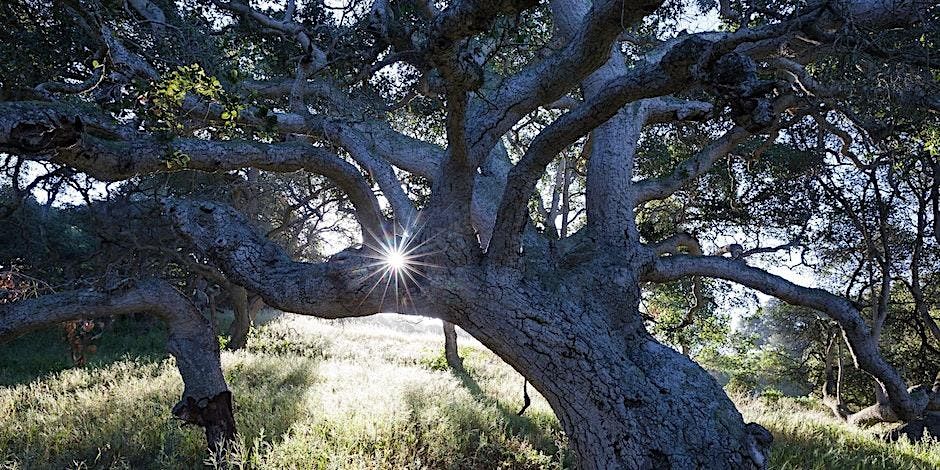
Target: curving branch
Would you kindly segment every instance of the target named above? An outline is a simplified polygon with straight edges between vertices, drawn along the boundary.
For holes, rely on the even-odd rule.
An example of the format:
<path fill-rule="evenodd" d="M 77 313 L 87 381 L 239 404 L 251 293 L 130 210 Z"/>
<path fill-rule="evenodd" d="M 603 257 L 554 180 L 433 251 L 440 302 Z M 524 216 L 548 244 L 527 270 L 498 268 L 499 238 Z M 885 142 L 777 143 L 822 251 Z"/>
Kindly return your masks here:
<path fill-rule="evenodd" d="M 493 239 L 492 252 L 499 257 L 505 257 L 518 252 L 522 231 L 528 219 L 527 203 L 539 179 L 547 167 L 561 151 L 613 117 L 626 103 L 677 91 L 682 81 L 657 65 L 638 68 L 629 74 L 630 79 L 619 80 L 615 83 L 608 83 L 598 94 L 564 114 L 540 132 L 517 164 L 510 171 L 500 205 Z M 635 109 L 637 123 L 646 122 L 646 108 L 640 104 Z"/>
<path fill-rule="evenodd" d="M 176 358 L 176 363 L 184 383 L 184 390 L 179 403 L 173 407 L 173 415 L 188 423 L 204 427 L 209 447 L 216 449 L 234 439 L 236 431 L 232 408 L 232 396 L 223 377 L 215 333 L 209 323 L 189 300 L 167 282 L 160 280 L 146 280 L 124 284 L 116 288 L 103 290 L 89 289 L 43 295 L 39 297 L 0 305 L 0 341 L 49 325 L 75 320 L 141 313 L 154 315 L 166 323 L 168 330 L 167 350 Z"/>
<path fill-rule="evenodd" d="M 389 162 L 379 158 L 369 149 L 369 143 L 365 137 L 346 126 L 334 125 L 324 126 L 324 132 L 333 140 L 338 142 L 347 150 L 354 160 L 367 170 L 371 177 L 378 185 L 389 202 L 396 218 L 404 223 L 408 223 L 416 219 L 416 208 L 403 189 L 400 181 Z"/>
<path fill-rule="evenodd" d="M 93 68 L 89 77 L 82 81 L 73 83 L 54 81 L 45 82 L 40 84 L 35 87 L 35 91 L 46 99 L 50 99 L 56 94 L 70 95 L 86 93 L 96 88 L 103 80 L 105 76 L 105 67 L 103 63 Z M 104 49 L 97 51 L 93 56 L 95 60 L 100 60 L 104 58 Z"/>
<path fill-rule="evenodd" d="M 705 276 L 734 282 L 778 298 L 791 304 L 807 307 L 823 312 L 840 325 L 856 365 L 870 374 L 882 385 L 890 399 L 891 407 L 895 414 L 905 420 L 916 418 L 927 406 L 926 394 L 911 394 L 900 376 L 882 357 L 868 327 L 857 309 L 850 301 L 821 289 L 803 287 L 760 269 L 748 265 L 742 260 L 716 256 L 698 256 L 676 255 L 656 258 L 643 276 L 643 280 L 655 282 L 669 281 L 691 276 Z"/>
<path fill-rule="evenodd" d="M 326 53 L 316 46 L 310 33 L 305 29 L 303 25 L 292 18 L 294 9 L 287 7 L 285 17 L 280 20 L 274 19 L 255 9 L 246 3 L 238 0 L 213 0 L 214 4 L 219 7 L 249 18 L 256 22 L 263 27 L 272 30 L 294 37 L 305 54 L 304 66 L 309 73 L 325 67 L 327 59 Z"/>
<path fill-rule="evenodd" d="M 683 248 L 691 255 L 698 256 L 703 254 L 700 242 L 692 235 L 686 232 L 681 232 L 670 236 L 650 246 L 650 247 L 657 256 L 661 256 L 667 254 L 677 255 L 681 253 L 678 249 Z M 691 295 L 693 302 L 689 307 L 680 323 L 674 326 L 667 328 L 667 331 L 673 333 L 680 331 L 694 323 L 695 315 L 705 307 L 704 298 L 702 291 L 702 285 L 701 276 L 693 276 Z"/>
<path fill-rule="evenodd" d="M 739 66 L 736 59 L 744 56 L 731 52 L 741 44 L 784 35 L 792 27 L 801 25 L 809 19 L 800 16 L 786 27 L 779 25 L 729 34 L 687 36 L 666 45 L 648 56 L 646 62 L 608 80 L 600 86 L 595 94 L 542 130 L 510 174 L 499 212 L 494 238 L 494 252 L 501 258 L 517 251 L 522 230 L 528 217 L 525 203 L 548 164 L 568 145 L 607 122 L 629 103 L 642 100 L 634 105 L 637 125 L 674 119 L 697 119 L 712 112 L 709 103 L 671 101 L 663 96 L 678 92 L 710 77 L 737 76 Z M 749 135 L 752 128 L 753 114 L 765 108 L 757 106 L 754 110 L 746 109 L 745 124 L 737 126 L 674 171 L 673 175 L 662 180 L 640 183 L 620 191 L 634 191 L 632 204 L 637 204 L 659 197 L 666 197 L 687 182 L 706 172 L 717 159 L 729 152 Z M 794 103 L 789 97 L 781 97 L 768 109 L 775 116 Z M 758 93 L 758 84 L 745 81 L 734 86 L 747 85 L 753 89 L 747 93 Z M 753 79 L 737 77 L 743 81 Z M 768 124 L 774 120 L 768 117 Z"/>
<path fill-rule="evenodd" d="M 439 146 L 405 135 L 395 130 L 385 121 L 364 121 L 362 122 L 348 122 L 342 124 L 356 131 L 367 140 L 369 148 L 372 153 L 393 165 L 404 170 L 427 179 L 432 180 L 437 176 L 440 165 L 444 158 L 445 150 Z"/>
<path fill-rule="evenodd" d="M 267 305 L 285 311 L 331 319 L 364 316 L 384 311 L 384 297 L 381 289 L 373 289 L 377 278 L 371 275 L 377 271 L 374 255 L 368 247 L 342 252 L 324 263 L 309 263 L 293 261 L 284 250 L 252 228 L 239 212 L 223 204 L 206 201 L 183 201 L 168 199 L 164 201 L 165 211 L 175 224 L 177 231 L 197 247 L 235 283 L 261 296 Z"/>
<path fill-rule="evenodd" d="M 679 248 L 685 248 L 689 254 L 698 256 L 703 254 L 700 242 L 692 235 L 686 232 L 681 232 L 670 236 L 650 246 L 654 253 L 658 256 L 669 254 L 675 255 L 680 254 Z"/>
<path fill-rule="evenodd" d="M 634 184 L 636 195 L 635 203 L 640 204 L 656 199 L 666 198 L 697 178 L 709 171 L 717 160 L 727 155 L 739 144 L 752 134 L 741 127 L 737 126 L 726 132 L 723 136 L 709 144 L 700 151 L 676 167 L 670 175 L 660 178 L 640 181 Z"/>
<path fill-rule="evenodd" d="M 540 106 L 555 102 L 579 84 L 581 80 L 607 61 L 613 43 L 623 30 L 655 10 L 662 4 L 662 0 L 646 0 L 638 2 L 625 2 L 621 0 L 608 0 L 594 3 L 589 11 L 585 13 L 575 32 L 568 37 L 564 47 L 508 78 L 490 93 L 486 103 L 476 109 L 470 122 L 475 124 L 475 132 L 470 136 L 475 155 L 486 155 L 497 140 L 522 118 Z M 574 12 L 555 13 L 556 22 L 582 17 Z"/>
<path fill-rule="evenodd" d="M 45 160 L 71 167 L 103 181 L 119 181 L 138 175 L 188 169 L 212 172 L 252 167 L 277 172 L 291 172 L 303 169 L 327 177 L 347 194 L 356 210 L 357 217 L 366 231 L 381 233 L 384 221 L 379 203 L 370 186 L 358 169 L 326 149 L 301 141 L 294 141 L 270 144 L 246 141 L 213 141 L 187 138 L 166 141 L 127 129 L 107 120 L 64 105 L 35 102 L 0 102 L 0 151 L 6 151 L 37 160 Z"/>

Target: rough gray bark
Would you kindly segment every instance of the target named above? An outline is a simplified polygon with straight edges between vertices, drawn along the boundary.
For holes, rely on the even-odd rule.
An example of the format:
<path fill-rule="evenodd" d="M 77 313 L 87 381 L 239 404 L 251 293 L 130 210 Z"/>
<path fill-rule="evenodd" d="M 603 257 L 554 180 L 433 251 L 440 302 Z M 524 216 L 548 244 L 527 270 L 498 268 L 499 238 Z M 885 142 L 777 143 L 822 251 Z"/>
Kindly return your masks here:
<path fill-rule="evenodd" d="M 453 319 L 525 376 L 551 404 L 567 433 L 581 469 L 627 468 L 759 468 L 765 466 L 771 435 L 758 426 L 745 425 L 736 409 L 712 377 L 688 358 L 660 344 L 647 333 L 637 307 L 638 291 L 585 287 L 605 285 L 591 273 L 604 272 L 625 280 L 636 277 L 632 270 L 614 266 L 595 266 L 578 274 L 595 283 L 562 283 L 555 292 L 546 291 L 546 285 L 521 288 L 504 273 L 493 271 L 479 274 L 470 285 L 479 286 L 464 293 L 456 293 L 450 310 L 461 316 Z"/>
<path fill-rule="evenodd" d="M 228 389 L 221 370 L 218 344 L 211 326 L 190 301 L 172 286 L 163 281 L 147 280 L 128 283 L 109 290 L 95 290 L 91 289 L 51 294 L 0 306 L 0 341 L 46 326 L 72 320 L 142 313 L 154 315 L 166 323 L 168 330 L 167 350 L 174 356 L 184 384 L 181 400 L 172 408 L 173 415 L 187 423 L 204 427 L 208 446 L 213 450 L 233 441 L 236 431 L 232 405 L 232 394 Z"/>
<path fill-rule="evenodd" d="M 641 258 L 606 257 L 572 272 L 546 271 L 525 276 L 515 269 L 469 265 L 457 268 L 428 270 L 417 304 L 423 305 L 422 311 L 461 326 L 520 372 L 547 398 L 560 418 L 583 468 L 657 468 L 666 462 L 677 468 L 704 466 L 755 468 L 764 467 L 771 436 L 757 425 L 746 425 L 734 406 L 711 376 L 688 358 L 658 343 L 646 330 L 638 310 L 638 270 Z M 302 272 L 326 267 L 285 260 L 274 253 L 275 247 L 246 230 L 235 212 L 208 203 L 177 203 L 169 207 L 186 235 L 198 246 L 211 246 L 213 255 L 232 276 L 247 281 L 275 308 L 327 317 L 350 316 L 341 312 L 354 306 L 356 315 L 385 311 L 394 303 L 364 288 L 355 276 L 347 275 L 358 262 L 353 251 L 343 256 L 351 268 L 318 278 L 322 284 L 290 287 L 291 279 L 308 279 Z M 257 283 L 263 280 L 277 286 L 276 292 Z M 692 418 L 699 425 L 690 431 L 687 424 Z M 321 293 L 310 296 L 310 287 Z"/>

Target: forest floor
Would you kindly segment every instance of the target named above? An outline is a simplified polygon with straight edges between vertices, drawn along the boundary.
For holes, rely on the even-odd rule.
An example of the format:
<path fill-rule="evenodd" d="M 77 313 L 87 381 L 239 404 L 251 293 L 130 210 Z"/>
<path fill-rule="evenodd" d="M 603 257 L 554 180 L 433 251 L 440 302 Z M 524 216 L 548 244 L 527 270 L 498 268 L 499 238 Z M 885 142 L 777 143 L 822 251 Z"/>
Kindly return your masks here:
<path fill-rule="evenodd" d="M 229 461 L 236 468 L 363 468 L 418 469 L 570 468 L 571 460 L 558 424 L 546 402 L 529 388 L 534 401 L 522 417 L 515 415 L 522 404 L 522 377 L 471 338 L 460 338 L 467 374 L 450 373 L 442 356 L 442 338 L 437 324 L 381 318 L 334 323 L 282 314 L 253 333 L 246 350 L 222 353 L 224 372 L 236 399 L 236 416 L 241 442 Z M 218 465 L 205 453 L 203 436 L 198 428 L 181 426 L 169 413 L 183 388 L 179 375 L 163 347 L 164 334 L 160 325 L 124 320 L 116 322 L 98 343 L 98 349 L 86 367 L 71 368 L 61 329 L 42 331 L 0 345 L 0 468 L 193 468 Z M 807 399 L 737 399 L 745 418 L 765 425 L 775 436 L 770 468 L 783 469 L 940 469 L 940 443 L 892 444 L 879 440 L 875 432 L 847 428 Z"/>

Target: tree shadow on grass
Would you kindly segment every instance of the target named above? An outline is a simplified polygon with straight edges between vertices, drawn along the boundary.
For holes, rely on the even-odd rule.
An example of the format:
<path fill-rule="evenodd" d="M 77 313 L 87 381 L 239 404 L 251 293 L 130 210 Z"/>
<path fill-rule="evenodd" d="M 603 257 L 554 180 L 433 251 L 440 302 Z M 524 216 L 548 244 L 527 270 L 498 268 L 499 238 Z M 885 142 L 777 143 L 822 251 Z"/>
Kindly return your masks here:
<path fill-rule="evenodd" d="M 0 428 L 0 437 L 6 434 L 5 449 L 24 468 L 71 468 L 83 465 L 90 468 L 199 468 L 207 456 L 202 428 L 186 426 L 171 416 L 171 410 L 181 391 L 178 379 L 168 377 L 171 367 L 163 368 L 163 373 L 155 373 L 148 367 L 121 369 L 119 374 L 137 370 L 142 372 L 125 377 L 111 374 L 103 366 L 100 374 L 93 370 L 91 388 L 77 393 L 68 390 L 42 399 L 44 403 L 54 399 L 40 420 L 31 419 L 28 411 L 20 422 L 18 431 L 9 433 Z M 225 373 L 235 398 L 235 417 L 241 438 L 250 443 L 264 431 L 265 441 L 280 440 L 305 413 L 302 400 L 297 399 L 304 389 L 317 380 L 315 361 L 309 358 L 265 358 L 250 355 L 229 360 Z M 36 403 L 22 402 L 14 407 L 35 408 Z M 39 381 L 55 381 L 58 377 L 48 377 Z M 92 401 L 84 401 L 90 397 L 100 398 Z"/>
<path fill-rule="evenodd" d="M 451 369 L 450 371 L 477 401 L 496 407 L 506 425 L 507 430 L 511 436 L 523 437 L 530 441 L 535 448 L 550 455 L 557 455 L 560 451 L 565 453 L 564 461 L 569 461 L 570 457 L 565 450 L 559 448 L 557 444 L 557 436 L 552 433 L 553 416 L 547 416 L 542 413 L 536 413 L 530 409 L 525 414 L 519 415 L 518 410 L 511 408 L 498 400 L 487 395 L 482 389 L 479 384 L 468 371 L 459 371 Z"/>
<path fill-rule="evenodd" d="M 322 380 L 316 370 L 321 359 L 307 356 L 281 355 L 261 356 L 250 355 L 235 360 L 225 365 L 225 376 L 235 400 L 235 417 L 239 433 L 244 440 L 250 443 L 255 438 L 263 434 L 266 441 L 276 441 L 289 433 L 293 425 L 306 417 L 305 402 L 301 398 L 312 385 Z"/>
<path fill-rule="evenodd" d="M 64 329 L 59 325 L 53 325 L 4 342 L 0 343 L 0 387 L 24 384 L 75 367 Z M 162 361 L 170 356 L 166 348 L 167 334 L 165 325 L 159 320 L 149 317 L 138 318 L 126 317 L 116 317 L 95 341 L 88 343 L 95 347 L 95 352 L 86 354 L 87 362 L 84 368 L 99 368 L 130 358 L 141 363 L 154 363 Z M 226 332 L 233 319 L 231 311 L 220 311 L 217 317 L 219 324 L 216 330 Z M 265 312 L 258 325 L 278 318 L 278 312 Z"/>
<path fill-rule="evenodd" d="M 487 468 L 537 469 L 566 468 L 567 455 L 555 445 L 555 441 L 544 436 L 540 439 L 534 436 L 543 431 L 526 417 L 515 416 L 511 419 L 505 413 L 509 410 L 495 405 L 495 400 L 471 393 L 469 398 L 451 399 L 419 388 L 405 394 L 405 404 L 408 414 L 403 426 L 395 431 L 397 438 L 408 443 L 401 451 L 412 456 L 428 468 L 446 468 L 454 470 L 465 470 Z"/>
<path fill-rule="evenodd" d="M 55 325 L 32 332 L 6 342 L 0 343 L 0 386 L 10 386 L 27 383 L 75 367 L 63 328 Z M 166 350 L 166 330 L 162 323 L 149 320 L 137 320 L 126 318 L 119 318 L 112 323 L 99 339 L 92 342 L 97 351 L 88 355 L 87 368 L 100 368 L 129 357 L 143 363 L 152 363 L 161 361 L 170 356 Z"/>

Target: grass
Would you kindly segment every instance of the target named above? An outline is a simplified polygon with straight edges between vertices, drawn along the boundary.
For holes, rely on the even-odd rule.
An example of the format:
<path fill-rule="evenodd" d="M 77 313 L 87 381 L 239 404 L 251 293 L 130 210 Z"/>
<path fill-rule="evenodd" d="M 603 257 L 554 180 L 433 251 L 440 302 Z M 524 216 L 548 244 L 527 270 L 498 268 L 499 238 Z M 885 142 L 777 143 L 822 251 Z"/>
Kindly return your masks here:
<path fill-rule="evenodd" d="M 244 351 L 223 353 L 224 371 L 235 396 L 240 440 L 227 465 L 236 468 L 356 469 L 360 468 L 537 469 L 570 468 L 572 462 L 559 426 L 545 400 L 536 395 L 524 418 L 515 415 L 521 404 L 521 377 L 476 342 L 461 339 L 467 374 L 456 375 L 447 370 L 441 357 L 441 336 L 435 333 L 406 333 L 368 321 L 330 322 L 285 315 L 254 333 Z M 198 428 L 181 426 L 169 414 L 183 387 L 172 360 L 161 350 L 165 333 L 158 327 L 148 328 L 145 336 L 132 336 L 141 324 L 130 321 L 117 323 L 86 368 L 68 368 L 68 353 L 55 330 L 35 333 L 0 347 L 0 468 L 197 468 L 214 462 L 204 451 L 203 436 Z M 940 468 L 940 444 L 884 443 L 871 432 L 850 429 L 808 401 L 783 398 L 737 400 L 746 419 L 762 423 L 776 435 L 770 468 L 789 469 L 840 468 L 889 469 Z"/>
<path fill-rule="evenodd" d="M 906 440 L 896 443 L 886 442 L 878 436 L 888 428 L 878 427 L 866 430 L 851 427 L 833 417 L 830 411 L 814 401 L 803 399 L 782 398 L 769 400 L 757 399 L 740 399 L 736 401 L 746 420 L 759 422 L 774 434 L 774 444 L 771 455 L 771 468 L 792 470 L 827 469 L 940 469 L 940 441 L 930 440 L 914 444 Z"/>
<path fill-rule="evenodd" d="M 241 441 L 231 463 L 240 468 L 504 468 L 537 469 L 561 468 L 568 460 L 558 424 L 544 400 L 538 398 L 524 418 L 509 412 L 521 406 L 521 377 L 479 346 L 464 347 L 465 361 L 472 374 L 460 377 L 434 366 L 443 338 L 429 334 L 404 334 L 363 322 L 336 323 L 286 316 L 254 333 L 244 351 L 222 353 L 224 371 L 236 399 L 236 416 Z M 198 468 L 207 458 L 200 429 L 180 426 L 169 414 L 183 387 L 172 359 L 160 354 L 117 355 L 103 345 L 86 368 L 67 369 L 67 349 L 54 346 L 58 333 L 53 330 L 0 346 L 0 379 L 0 463 L 7 468 Z M 157 328 L 146 335 L 145 344 L 161 344 L 163 332 Z"/>

